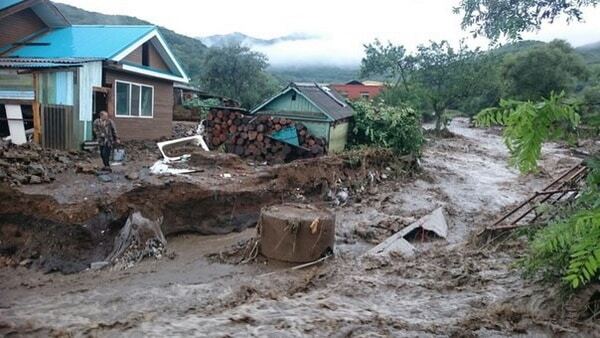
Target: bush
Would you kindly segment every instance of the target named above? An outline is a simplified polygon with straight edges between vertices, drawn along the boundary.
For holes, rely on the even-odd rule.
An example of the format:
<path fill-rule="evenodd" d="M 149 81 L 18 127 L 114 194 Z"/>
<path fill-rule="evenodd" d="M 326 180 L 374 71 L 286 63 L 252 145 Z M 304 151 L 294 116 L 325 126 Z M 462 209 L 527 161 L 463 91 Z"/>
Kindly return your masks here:
<path fill-rule="evenodd" d="M 355 111 L 356 112 L 349 137 L 349 144 L 352 146 L 369 145 L 392 149 L 395 153 L 403 155 L 409 154 L 418 156 L 421 152 L 421 148 L 423 141 L 422 129 L 420 123 L 420 115 L 413 109 L 406 106 L 389 106 L 382 103 L 375 103 L 364 101 L 359 101 L 352 104 Z"/>
<path fill-rule="evenodd" d="M 185 108 L 190 109 L 196 111 L 200 114 L 200 119 L 204 119 L 210 110 L 210 108 L 217 107 L 221 106 L 222 104 L 220 99 L 214 98 L 204 99 L 194 98 L 186 101 L 182 103 Z"/>

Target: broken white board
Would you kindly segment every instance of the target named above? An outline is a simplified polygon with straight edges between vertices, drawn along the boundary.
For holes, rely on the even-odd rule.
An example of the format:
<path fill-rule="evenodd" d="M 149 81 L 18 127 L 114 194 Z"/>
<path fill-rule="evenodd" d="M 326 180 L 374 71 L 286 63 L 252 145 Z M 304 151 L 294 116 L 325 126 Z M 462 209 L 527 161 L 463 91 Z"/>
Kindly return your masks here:
<path fill-rule="evenodd" d="M 438 236 L 442 238 L 446 239 L 448 234 L 448 227 L 445 218 L 443 214 L 443 209 L 444 208 L 440 207 L 429 214 L 421 218 L 407 227 L 401 230 L 399 233 L 402 233 L 402 238 L 414 230 L 420 227 L 426 230 L 433 232 Z"/>
<path fill-rule="evenodd" d="M 8 125 L 10 134 L 10 139 L 12 143 L 19 145 L 27 142 L 22 113 L 20 105 L 5 105 L 6 117 L 8 121 Z"/>
<path fill-rule="evenodd" d="M 366 253 L 366 255 L 377 256 L 386 256 L 392 254 L 399 254 L 406 257 L 410 257 L 415 254 L 416 248 L 401 236 L 400 237 L 398 232 L 396 234 L 388 238 L 383 242 L 373 248 Z"/>
<path fill-rule="evenodd" d="M 395 234 L 389 237 L 381 243 L 368 251 L 366 255 L 378 256 L 379 255 L 388 255 L 392 253 L 397 253 L 407 257 L 411 257 L 415 254 L 416 248 L 403 237 L 419 227 L 423 229 L 433 232 L 440 237 L 445 238 L 447 237 L 448 229 L 446 221 L 443 213 L 443 209 L 440 207 L 429 214 L 419 219 Z"/>
<path fill-rule="evenodd" d="M 179 169 L 170 167 L 167 163 L 169 163 L 168 161 L 164 160 L 160 160 L 156 162 L 150 167 L 150 172 L 155 175 L 163 175 L 167 174 L 177 175 L 181 175 L 194 172 L 196 170 L 186 169 Z"/>

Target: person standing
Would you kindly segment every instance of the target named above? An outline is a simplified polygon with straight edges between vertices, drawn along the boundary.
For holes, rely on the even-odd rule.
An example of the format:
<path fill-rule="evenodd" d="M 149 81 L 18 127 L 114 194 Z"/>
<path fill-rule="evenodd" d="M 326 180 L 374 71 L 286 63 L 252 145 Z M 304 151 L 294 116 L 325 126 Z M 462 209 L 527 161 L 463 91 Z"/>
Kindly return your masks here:
<path fill-rule="evenodd" d="M 114 121 L 109 119 L 107 111 L 100 111 L 100 117 L 94 121 L 93 128 L 95 136 L 100 148 L 100 153 L 104 167 L 103 170 L 110 172 L 112 171 L 110 167 L 110 156 L 111 156 L 114 144 L 119 144 L 120 142 L 117 133 Z"/>

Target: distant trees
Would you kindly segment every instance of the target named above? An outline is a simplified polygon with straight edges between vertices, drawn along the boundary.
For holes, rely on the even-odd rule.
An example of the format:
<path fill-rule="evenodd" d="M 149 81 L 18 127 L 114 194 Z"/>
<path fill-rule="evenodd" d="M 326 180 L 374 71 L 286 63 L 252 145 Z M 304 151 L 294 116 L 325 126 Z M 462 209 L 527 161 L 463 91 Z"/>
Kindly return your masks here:
<path fill-rule="evenodd" d="M 250 109 L 257 105 L 266 98 L 274 94 L 278 89 L 278 83 L 272 76 L 265 71 L 268 65 L 266 56 L 260 53 L 251 51 L 248 47 L 233 44 L 225 47 L 217 47 L 209 48 L 205 54 L 202 65 L 202 72 L 200 78 L 200 84 L 203 89 L 212 93 L 222 95 L 240 101 L 243 107 Z"/>
<path fill-rule="evenodd" d="M 521 100 L 539 100 L 543 97 L 549 97 L 551 92 L 572 91 L 578 80 L 585 79 L 588 73 L 586 66 L 582 58 L 566 41 L 555 40 L 547 44 L 535 47 L 531 49 L 507 56 L 502 66 L 502 76 L 506 84 L 505 96 Z"/>
<path fill-rule="evenodd" d="M 484 70 L 482 61 L 485 56 L 478 51 L 469 50 L 466 46 L 462 45 L 457 49 L 452 48 L 447 41 L 437 42 L 432 42 L 428 45 L 421 45 L 414 55 L 407 54 L 403 46 L 396 46 L 389 43 L 384 45 L 376 39 L 374 43 L 365 45 L 365 55 L 361 64 L 361 75 L 379 74 L 390 80 L 388 89 L 380 96 L 386 103 L 395 105 L 408 103 L 424 111 L 433 111 L 438 132 L 444 125 L 444 112 L 451 108 L 458 108 L 463 101 L 477 94 L 483 90 L 481 85 L 486 78 L 479 73 Z"/>
<path fill-rule="evenodd" d="M 474 35 L 482 35 L 495 41 L 504 36 L 512 40 L 519 38 L 522 32 L 539 29 L 543 22 L 551 22 L 561 15 L 570 20 L 582 20 L 582 8 L 599 4 L 600 0 L 480 0 L 461 0 L 460 5 L 454 9 L 455 13 L 462 14 L 462 29 L 470 29 Z"/>

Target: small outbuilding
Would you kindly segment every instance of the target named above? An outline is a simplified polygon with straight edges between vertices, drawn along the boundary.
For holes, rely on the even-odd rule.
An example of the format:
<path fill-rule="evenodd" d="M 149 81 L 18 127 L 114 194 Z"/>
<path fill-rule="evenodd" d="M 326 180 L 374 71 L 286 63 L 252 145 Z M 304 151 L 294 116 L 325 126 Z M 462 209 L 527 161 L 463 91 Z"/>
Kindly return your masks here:
<path fill-rule="evenodd" d="M 347 140 L 350 120 L 354 114 L 353 110 L 339 93 L 325 86 L 315 83 L 292 83 L 278 94 L 263 103 L 253 110 L 251 114 L 267 115 L 289 119 L 304 124 L 312 135 L 323 138 L 326 142 L 328 152 L 338 152 L 344 150 Z"/>

